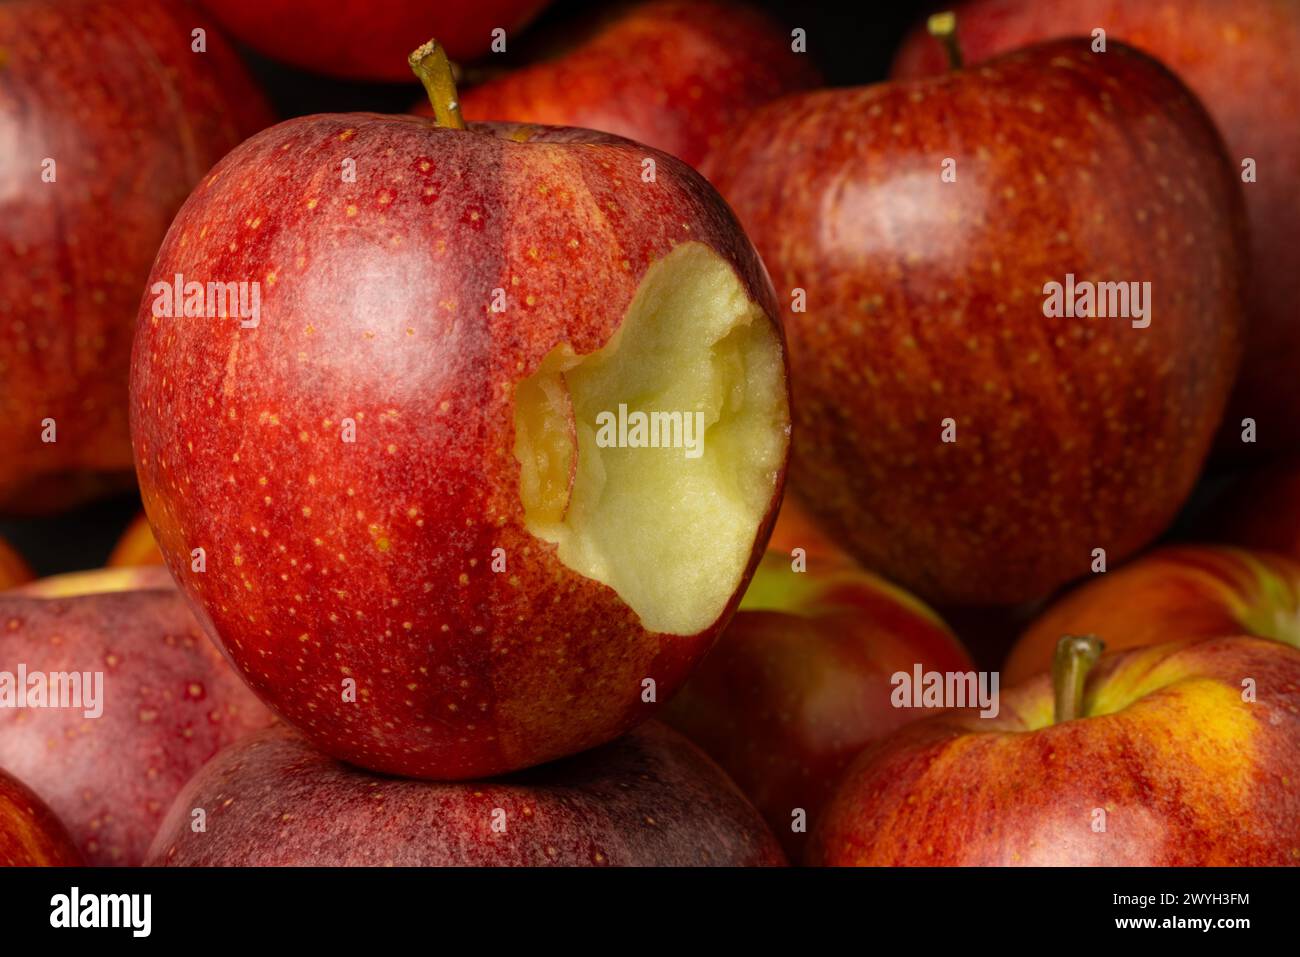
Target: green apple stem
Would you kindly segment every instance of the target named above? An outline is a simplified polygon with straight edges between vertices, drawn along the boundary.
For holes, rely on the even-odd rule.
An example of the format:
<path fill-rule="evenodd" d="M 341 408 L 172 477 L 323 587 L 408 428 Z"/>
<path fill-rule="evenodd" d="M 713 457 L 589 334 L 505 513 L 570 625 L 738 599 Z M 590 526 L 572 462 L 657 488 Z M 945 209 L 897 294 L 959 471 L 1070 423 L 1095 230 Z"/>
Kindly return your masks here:
<path fill-rule="evenodd" d="M 1101 655 L 1105 645 L 1094 635 L 1078 636 L 1065 635 L 1057 644 L 1052 665 L 1052 677 L 1054 693 L 1054 723 L 1058 724 L 1078 718 L 1082 713 L 1083 696 L 1087 674 Z"/>
<path fill-rule="evenodd" d="M 452 65 L 444 49 L 433 39 L 408 55 L 408 60 L 410 67 L 423 84 L 434 111 L 437 124 L 442 127 L 461 130 L 467 128 L 461 113 Z"/>
<path fill-rule="evenodd" d="M 948 56 L 950 68 L 954 70 L 960 70 L 963 65 L 963 61 L 956 34 L 956 15 L 952 10 L 931 15 L 927 21 L 927 31 L 943 45 Z"/>

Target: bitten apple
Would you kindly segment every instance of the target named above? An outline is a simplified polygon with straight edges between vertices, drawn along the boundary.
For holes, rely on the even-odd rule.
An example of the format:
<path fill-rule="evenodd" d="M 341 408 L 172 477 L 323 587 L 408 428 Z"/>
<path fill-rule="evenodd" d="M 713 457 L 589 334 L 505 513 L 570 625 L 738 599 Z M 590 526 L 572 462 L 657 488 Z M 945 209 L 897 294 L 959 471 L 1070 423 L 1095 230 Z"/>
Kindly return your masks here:
<path fill-rule="evenodd" d="M 1205 104 L 1225 138 L 1244 190 L 1250 223 L 1252 280 L 1248 289 L 1249 314 L 1245 356 L 1223 432 L 1224 448 L 1300 448 L 1300 325 L 1296 321 L 1296 303 L 1300 301 L 1300 274 L 1294 250 L 1300 215 L 1300 125 L 1287 120 L 1300 96 L 1300 3 L 1288 0 L 976 0 L 956 6 L 960 48 L 970 63 L 1047 39 L 1105 31 L 1107 42 L 1120 39 L 1152 54 L 1178 74 Z M 900 50 L 892 74 L 906 79 L 946 71 L 948 61 L 940 45 L 918 28 Z M 1242 417 L 1254 418 L 1256 446 L 1241 445 Z"/>
<path fill-rule="evenodd" d="M 0 867 L 15 866 L 79 866 L 82 861 L 66 830 L 55 814 L 46 806 L 34 792 L 13 776 L 0 767 Z"/>
<path fill-rule="evenodd" d="M 784 864 L 784 857 L 760 815 L 712 761 L 677 733 L 653 721 L 614 742 L 579 755 L 493 781 L 437 783 L 376 776 L 325 757 L 283 726 L 248 738 L 218 755 L 190 781 L 175 801 L 150 850 L 147 864 L 180 866 L 754 866 Z M 196 808 L 205 811 L 205 830 L 191 828 Z"/>
<path fill-rule="evenodd" d="M 1108 653 L 1168 641 L 1171 634 L 1186 639 L 1246 635 L 1276 639 L 1300 648 L 1300 562 L 1275 554 L 1212 546 L 1183 546 L 1163 548 L 1075 588 L 1034 620 L 1013 649 L 1004 668 L 1004 681 L 1013 685 L 1049 669 L 1056 644 L 1063 635 L 1095 634 L 1104 642 Z"/>
<path fill-rule="evenodd" d="M 1300 793 L 1294 782 L 1300 755 L 1300 650 L 1270 640 L 1236 637 L 1140 648 L 1104 658 L 1089 675 L 1086 666 L 1098 654 L 1095 639 L 1064 638 L 1052 677 L 1045 674 L 1002 695 L 1001 715 L 988 720 L 968 711 L 953 711 L 908 726 L 864 753 L 850 769 L 813 834 L 810 860 L 829 865 L 965 865 L 1248 866 L 1295 865 L 1300 859 Z"/>
<path fill-rule="evenodd" d="M 665 719 L 716 759 L 762 812 L 794 861 L 800 859 L 808 831 L 846 766 L 866 745 L 927 712 L 892 706 L 896 673 L 911 675 L 917 665 L 925 672 L 968 672 L 974 666 L 945 624 L 930 610 L 903 591 L 845 561 L 809 555 L 805 571 L 795 572 L 789 555 L 769 550 L 750 584 L 738 612 L 695 674 L 665 711 Z"/>
<path fill-rule="evenodd" d="M 730 126 L 754 108 L 781 95 L 817 85 L 820 76 L 806 54 L 793 52 L 789 33 L 756 9 L 717 0 L 653 0 L 621 9 L 559 56 L 511 72 L 469 89 L 462 98 L 463 113 L 470 121 L 510 121 L 590 128 L 617 134 L 672 154 L 695 166 L 719 143 Z M 416 111 L 430 116 L 426 101 Z"/>
<path fill-rule="evenodd" d="M 0 4 L 0 258 L 6 264 L 0 275 L 0 513 L 33 513 L 57 509 L 130 482 L 131 452 L 128 431 L 127 384 L 133 322 L 147 274 L 169 222 L 192 187 L 221 155 L 270 121 L 270 113 L 234 53 L 212 29 L 206 33 L 204 52 L 195 52 L 192 31 L 205 21 L 177 0 L 22 0 Z"/>
<path fill-rule="evenodd" d="M 1049 43 L 937 78 L 787 96 L 753 113 L 704 167 L 755 240 L 782 299 L 797 404 L 791 483 L 827 530 L 865 564 L 936 604 L 1007 604 L 1034 599 L 1086 571 L 1098 547 L 1116 562 L 1163 531 L 1192 487 L 1217 427 L 1238 363 L 1242 322 L 1243 214 L 1239 185 L 1213 125 L 1193 95 L 1157 62 L 1116 42 L 1100 55 L 1078 40 Z"/>
<path fill-rule="evenodd" d="M 405 55 L 430 34 L 438 37 L 453 58 L 471 58 L 490 51 L 496 29 L 507 46 L 516 39 L 517 32 L 548 4 L 545 0 L 348 0 L 199 0 L 199 4 L 235 37 L 265 55 L 304 69 L 346 78 L 377 81 L 410 81 Z"/>
<path fill-rule="evenodd" d="M 460 127 L 446 58 L 432 45 L 415 57 L 439 109 L 439 122 L 410 116 L 330 115 L 294 119 L 253 138 L 223 160 L 181 210 L 157 259 L 154 281 L 177 275 L 261 282 L 261 323 L 139 315 L 132 382 L 133 432 L 145 509 L 170 568 L 245 679 L 276 711 L 331 755 L 378 771 L 442 779 L 483 777 L 557 758 L 610 740 L 646 718 L 679 687 L 731 615 L 763 550 L 781 494 L 789 428 L 782 334 L 762 264 L 725 204 L 699 175 L 675 158 L 602 133 L 537 127 Z M 338 171 L 355 159 L 356 183 L 342 181 Z"/>
<path fill-rule="evenodd" d="M 46 598 L 62 598 L 110 592 L 155 589 L 170 590 L 175 588 L 175 584 L 166 568 L 162 566 L 131 566 L 132 567 L 97 568 L 45 577 L 19 585 L 10 590 L 9 594 Z"/>
<path fill-rule="evenodd" d="M 166 810 L 183 783 L 221 747 L 271 722 L 271 716 L 212 646 L 173 587 L 45 599 L 5 593 L 0 600 L 0 765 L 22 778 L 60 815 L 88 863 L 98 865 L 138 865 Z M 37 687 L 54 688 L 56 679 L 69 690 L 54 708 L 52 694 L 36 699 Z"/>

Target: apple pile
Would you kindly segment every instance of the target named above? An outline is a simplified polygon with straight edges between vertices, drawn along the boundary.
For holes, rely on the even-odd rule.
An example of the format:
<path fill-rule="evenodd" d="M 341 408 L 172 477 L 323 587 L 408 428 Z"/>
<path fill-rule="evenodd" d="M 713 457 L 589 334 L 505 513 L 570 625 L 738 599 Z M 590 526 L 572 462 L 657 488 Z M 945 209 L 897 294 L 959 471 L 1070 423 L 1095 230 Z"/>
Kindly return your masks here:
<path fill-rule="evenodd" d="M 443 2 L 343 0 L 14 0 L 0 14 L 0 350 L 0 517 L 0 562 L 0 864 L 220 866 L 1300 865 L 1300 458 L 1300 326 L 1294 322 L 1300 138 L 1287 110 L 1300 89 L 1300 7 L 1286 0 L 968 1 L 904 38 L 886 82 L 828 88 L 806 29 L 734 0 L 651 0 L 585 16 L 535 0 Z M 409 112 L 302 112 L 276 123 L 243 61 L 282 99 L 294 70 L 342 109 L 404 79 L 424 92 Z M 114 545 L 55 562 L 50 544 L 90 500 L 129 489 Z"/>

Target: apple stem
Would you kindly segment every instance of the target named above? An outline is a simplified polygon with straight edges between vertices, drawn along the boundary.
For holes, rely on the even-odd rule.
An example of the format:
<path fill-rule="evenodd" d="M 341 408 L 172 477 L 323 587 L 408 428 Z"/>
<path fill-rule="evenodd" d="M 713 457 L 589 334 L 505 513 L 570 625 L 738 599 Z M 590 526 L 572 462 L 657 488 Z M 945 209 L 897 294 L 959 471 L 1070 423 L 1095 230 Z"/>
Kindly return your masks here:
<path fill-rule="evenodd" d="M 408 64 L 423 84 L 434 111 L 437 124 L 442 127 L 461 130 L 466 129 L 466 124 L 461 114 L 452 65 L 444 49 L 433 39 L 408 55 Z"/>
<path fill-rule="evenodd" d="M 1058 724 L 1078 718 L 1082 712 L 1084 690 L 1087 674 L 1101 655 L 1105 645 L 1094 635 L 1078 636 L 1065 635 L 1057 644 L 1052 665 L 1052 678 L 1054 693 L 1054 723 Z"/>
<path fill-rule="evenodd" d="M 927 31 L 943 45 L 948 56 L 950 68 L 954 70 L 960 70 L 963 66 L 963 60 L 956 34 L 956 15 L 952 10 L 931 15 L 927 21 Z"/>

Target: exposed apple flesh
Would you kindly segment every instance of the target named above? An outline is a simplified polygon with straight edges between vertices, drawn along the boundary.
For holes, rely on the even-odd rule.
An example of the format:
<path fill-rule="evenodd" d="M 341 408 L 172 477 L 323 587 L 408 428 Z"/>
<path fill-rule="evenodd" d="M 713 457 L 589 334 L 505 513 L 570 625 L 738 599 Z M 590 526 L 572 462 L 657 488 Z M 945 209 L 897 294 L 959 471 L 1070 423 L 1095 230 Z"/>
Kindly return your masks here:
<path fill-rule="evenodd" d="M 175 584 L 166 567 L 154 566 L 127 566 L 93 569 L 45 577 L 16 586 L 11 590 L 11 594 L 45 598 L 65 598 L 91 594 L 144 589 L 174 590 Z"/>
<path fill-rule="evenodd" d="M 560 560 L 582 575 L 610 585 L 652 631 L 693 635 L 713 624 L 730 601 L 751 559 L 755 531 L 769 510 L 772 481 L 784 455 L 783 359 L 779 340 L 758 305 L 748 298 L 729 264 L 700 243 L 684 243 L 648 271 L 613 341 L 595 353 L 577 358 L 566 344 L 556 348 L 517 392 L 515 452 L 521 463 L 521 494 L 530 531 L 557 546 Z M 650 429 L 654 439 L 679 434 L 699 441 L 697 458 L 675 447 L 648 453 L 644 448 L 599 446 L 597 417 L 630 402 L 629 412 L 664 416 L 668 431 Z M 697 434 L 689 417 L 697 413 L 706 433 Z"/>

